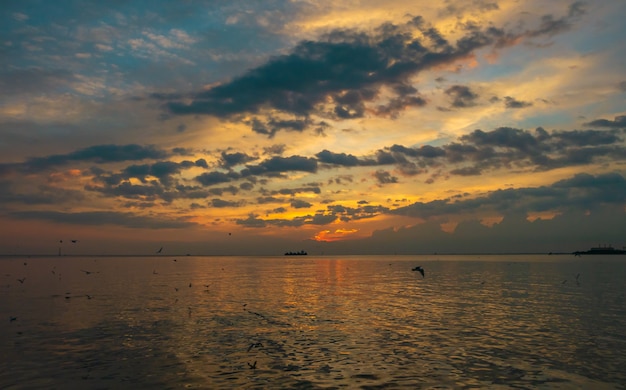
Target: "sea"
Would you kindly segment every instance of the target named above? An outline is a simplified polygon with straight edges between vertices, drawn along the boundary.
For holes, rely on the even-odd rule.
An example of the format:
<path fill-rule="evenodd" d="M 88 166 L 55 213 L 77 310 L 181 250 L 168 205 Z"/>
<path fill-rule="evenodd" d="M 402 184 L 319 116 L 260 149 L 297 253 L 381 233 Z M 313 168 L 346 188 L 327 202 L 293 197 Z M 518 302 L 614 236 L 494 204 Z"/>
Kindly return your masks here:
<path fill-rule="evenodd" d="M 0 389 L 626 389 L 626 255 L 515 255 L 485 255 L 205 257 L 185 256 L 99 256 L 0 257 Z M 413 268 L 421 265 L 424 276 Z"/>

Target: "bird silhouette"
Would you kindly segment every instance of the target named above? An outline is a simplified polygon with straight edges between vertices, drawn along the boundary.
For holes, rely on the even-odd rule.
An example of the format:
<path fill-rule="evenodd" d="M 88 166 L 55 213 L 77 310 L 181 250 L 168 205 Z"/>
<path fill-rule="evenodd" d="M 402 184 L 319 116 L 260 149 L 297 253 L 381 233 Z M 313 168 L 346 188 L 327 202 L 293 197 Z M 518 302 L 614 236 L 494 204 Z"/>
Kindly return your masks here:
<path fill-rule="evenodd" d="M 256 362 L 255 360 L 253 364 L 247 363 L 250 369 L 256 369 L 257 360 Z"/>
<path fill-rule="evenodd" d="M 24 277 L 20 279 L 16 279 L 22 284 L 23 284 L 25 280 L 25 277 Z"/>
<path fill-rule="evenodd" d="M 155 253 L 161 253 L 163 249 L 163 247 L 159 247 L 161 248 Z"/>
<path fill-rule="evenodd" d="M 420 272 L 423 278 L 425 277 L 425 272 L 423 268 L 424 267 L 418 266 L 416 266 L 416 267 L 412 269 L 412 271 L 416 271 Z"/>
<path fill-rule="evenodd" d="M 72 243 L 77 243 L 78 240 L 71 240 Z"/>

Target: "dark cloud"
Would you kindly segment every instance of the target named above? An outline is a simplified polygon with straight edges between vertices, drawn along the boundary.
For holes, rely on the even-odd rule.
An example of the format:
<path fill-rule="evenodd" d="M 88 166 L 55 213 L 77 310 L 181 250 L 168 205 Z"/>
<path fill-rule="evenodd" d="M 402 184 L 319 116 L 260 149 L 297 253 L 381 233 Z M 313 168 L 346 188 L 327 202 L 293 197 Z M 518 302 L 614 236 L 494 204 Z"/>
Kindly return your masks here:
<path fill-rule="evenodd" d="M 534 132 L 506 127 L 501 127 L 489 132 L 478 130 L 461 137 L 457 141 L 437 147 L 408 148 L 400 145 L 395 145 L 378 153 L 387 157 L 383 162 L 408 167 L 410 162 L 416 167 L 423 167 L 448 165 L 451 169 L 450 173 L 460 175 L 479 174 L 487 170 L 506 168 L 510 169 L 515 168 L 539 171 L 562 167 L 596 163 L 603 161 L 626 161 L 626 148 L 622 134 L 617 130 L 602 131 L 594 130 L 555 131 L 550 133 L 539 127 Z"/>
<path fill-rule="evenodd" d="M 79 225 L 113 225 L 134 228 L 163 229 L 178 229 L 191 227 L 197 224 L 183 220 L 158 219 L 154 217 L 142 216 L 131 213 L 113 212 L 105 211 L 83 212 L 66 213 L 54 211 L 17 211 L 8 214 L 11 217 L 16 219 L 33 220 L 44 220 L 57 223 Z"/>
<path fill-rule="evenodd" d="M 225 173 L 217 171 L 207 172 L 203 173 L 194 179 L 205 186 L 211 186 L 217 184 L 225 183 L 240 178 L 240 175 L 234 172 Z"/>
<path fill-rule="evenodd" d="M 270 146 L 263 149 L 265 154 L 274 155 L 281 155 L 285 152 L 286 146 L 285 144 L 277 144 Z"/>
<path fill-rule="evenodd" d="M 295 195 L 299 193 L 310 193 L 318 194 L 322 193 L 320 187 L 316 186 L 307 186 L 309 187 L 287 188 L 280 189 L 276 191 L 272 191 L 271 195 L 291 195 L 291 196 Z"/>
<path fill-rule="evenodd" d="M 138 179 L 143 183 L 151 182 L 154 177 L 161 183 L 166 186 L 171 186 L 177 182 L 174 176 L 180 174 L 182 170 L 197 167 L 205 168 L 209 166 L 204 159 L 199 159 L 194 162 L 186 160 L 181 162 L 165 161 L 160 161 L 152 164 L 130 165 L 123 169 L 118 173 L 106 173 L 103 171 L 92 171 L 96 176 L 93 180 L 110 185 L 116 185 L 124 181 L 134 178 Z"/>
<path fill-rule="evenodd" d="M 571 178 L 557 182 L 549 186 L 530 188 L 507 189 L 493 191 L 484 196 L 470 199 L 447 199 L 428 202 L 419 202 L 388 211 L 393 214 L 398 214 L 425 219 L 450 215 L 460 215 L 464 213 L 481 212 L 519 213 L 525 215 L 529 213 L 550 211 L 559 213 L 574 210 L 589 210 L 605 205 L 623 206 L 626 199 L 626 178 L 616 173 L 608 173 L 594 176 L 587 174 L 579 174 Z"/>
<path fill-rule="evenodd" d="M 313 206 L 312 204 L 306 201 L 298 199 L 295 199 L 290 202 L 292 208 L 298 209 L 303 208 L 309 208 Z"/>
<path fill-rule="evenodd" d="M 454 85 L 445 90 L 445 93 L 452 98 L 451 106 L 455 108 L 460 108 L 471 107 L 476 105 L 476 100 L 480 97 L 469 88 L 470 87 L 459 85 Z"/>
<path fill-rule="evenodd" d="M 35 190 L 25 191 L 16 190 L 11 182 L 7 181 L 0 181 L 0 205 L 15 203 L 19 203 L 27 205 L 54 205 L 67 204 L 77 204 L 85 199 L 84 193 L 80 191 L 62 188 L 54 186 L 44 185 L 39 185 Z"/>
<path fill-rule="evenodd" d="M 605 119 L 597 119 L 584 124 L 587 126 L 594 126 L 612 128 L 626 128 L 626 114 L 621 116 L 616 116 L 613 121 Z"/>
<path fill-rule="evenodd" d="M 273 196 L 264 196 L 262 197 L 258 197 L 257 199 L 257 203 L 259 204 L 278 203 L 283 203 L 285 200 L 282 198 L 277 198 Z"/>
<path fill-rule="evenodd" d="M 210 203 L 212 207 L 218 208 L 233 207 L 241 207 L 243 204 L 243 202 L 235 201 L 229 201 L 221 199 L 212 199 Z"/>
<path fill-rule="evenodd" d="M 573 2 L 569 8 L 568 15 L 560 18 L 555 18 L 554 15 L 547 14 L 541 17 L 540 25 L 535 29 L 527 31 L 526 36 L 533 37 L 546 36 L 550 37 L 566 31 L 570 30 L 572 26 L 572 22 L 581 16 L 585 14 L 584 2 Z"/>
<path fill-rule="evenodd" d="M 38 172 L 76 162 L 81 162 L 110 163 L 128 161 L 135 161 L 149 159 L 163 159 L 170 154 L 151 145 L 145 146 L 134 144 L 127 145 L 97 145 L 77 150 L 68 154 L 52 155 L 44 157 L 37 157 L 31 158 L 22 163 L 11 164 L 11 167 L 32 173 Z"/>
<path fill-rule="evenodd" d="M 356 166 L 361 164 L 358 158 L 352 155 L 344 153 L 334 153 L 327 150 L 324 150 L 316 154 L 316 156 L 320 162 L 328 164 L 347 166 Z"/>
<path fill-rule="evenodd" d="M 308 118 L 298 119 L 284 119 L 270 118 L 269 120 L 263 121 L 255 117 L 253 120 L 249 122 L 251 128 L 254 132 L 272 137 L 280 130 L 293 131 L 302 132 L 315 123 Z"/>
<path fill-rule="evenodd" d="M 446 150 L 440 147 L 436 147 L 429 145 L 424 145 L 418 148 L 408 148 L 401 145 L 394 145 L 389 149 L 395 153 L 401 153 L 413 157 L 417 157 L 432 158 L 441 157 L 446 154 Z"/>
<path fill-rule="evenodd" d="M 387 105 L 381 105 L 371 111 L 383 115 L 394 115 L 405 107 L 425 105 L 425 101 L 411 85 L 409 79 L 424 70 L 451 63 L 472 54 L 475 50 L 489 46 L 504 46 L 524 37 L 551 36 L 569 28 L 574 17 L 582 13 L 578 5 L 565 17 L 544 16 L 538 28 L 519 32 L 507 31 L 491 26 L 484 29 L 476 25 L 465 25 L 464 35 L 455 42 L 450 42 L 438 31 L 417 17 L 402 25 L 385 23 L 371 33 L 343 30 L 333 30 L 316 41 L 309 40 L 300 42 L 288 54 L 280 55 L 228 82 L 185 96 L 154 94 L 154 98 L 164 101 L 165 108 L 173 115 L 205 114 L 223 118 L 235 118 L 240 114 L 258 114 L 271 110 L 294 117 L 290 119 L 253 120 L 250 124 L 255 132 L 271 136 L 281 129 L 302 131 L 311 125 L 310 118 L 312 114 L 336 119 L 363 118 L 368 104 L 376 100 L 382 87 L 387 87 L 395 93 Z M 455 107 L 467 107 L 473 104 L 477 97 L 468 87 L 454 86 L 448 90 Z M 424 38 L 416 37 L 414 29 L 419 29 Z"/>
<path fill-rule="evenodd" d="M 298 156 L 284 157 L 280 157 L 276 156 L 264 161 L 257 165 L 248 165 L 246 169 L 242 171 L 242 175 L 246 176 L 249 175 L 259 175 L 275 173 L 281 173 L 291 171 L 298 171 L 311 172 L 313 173 L 317 171 L 317 160 L 310 158 Z"/>
<path fill-rule="evenodd" d="M 156 182 L 151 182 L 144 185 L 131 184 L 130 182 L 123 182 L 116 185 L 107 185 L 103 186 L 91 185 L 86 185 L 85 188 L 86 191 L 98 192 L 109 197 L 121 197 L 129 199 L 138 199 L 154 201 L 161 199 L 166 199 L 170 201 L 177 196 L 177 193 L 166 191 L 161 185 Z"/>
<path fill-rule="evenodd" d="M 509 96 L 505 96 L 504 99 L 505 107 L 515 109 L 528 107 L 534 105 L 530 102 L 527 102 L 518 100 Z"/>
<path fill-rule="evenodd" d="M 262 228 L 267 226 L 267 222 L 262 219 L 259 219 L 257 215 L 251 214 L 245 219 L 236 219 L 235 221 L 237 225 L 254 228 Z"/>
<path fill-rule="evenodd" d="M 463 167 L 465 168 L 452 169 L 449 173 L 453 175 L 466 176 L 477 176 L 481 174 L 481 172 L 480 168 L 476 167 Z"/>
<path fill-rule="evenodd" d="M 222 161 L 220 165 L 224 168 L 230 168 L 237 165 L 244 164 L 257 159 L 257 157 L 247 155 L 247 154 L 239 152 L 233 153 L 221 152 L 221 159 Z"/>
<path fill-rule="evenodd" d="M 490 1 L 486 0 L 473 0 L 471 1 L 466 1 L 454 3 L 446 2 L 444 4 L 438 12 L 440 16 L 448 17 L 451 16 L 457 17 L 462 14 L 468 12 L 486 12 L 499 9 L 497 2 Z"/>
<path fill-rule="evenodd" d="M 389 211 L 385 206 L 375 205 L 363 204 L 357 208 L 338 205 L 328 205 L 326 211 L 319 211 L 312 215 L 297 216 L 291 219 L 262 219 L 255 215 L 249 215 L 248 218 L 237 220 L 238 224 L 250 227 L 265 227 L 269 225 L 281 227 L 296 227 L 306 225 L 316 225 L 323 226 L 334 222 L 340 220 L 345 222 L 375 217 Z M 290 202 L 293 208 L 307 208 L 313 206 L 304 201 L 300 207 L 298 207 L 302 201 L 294 200 Z M 269 198 L 271 199 L 264 199 L 259 203 L 282 202 L 282 199 Z M 285 208 L 279 208 L 272 211 L 281 212 L 285 212 Z"/>
<path fill-rule="evenodd" d="M 391 184 L 396 183 L 398 182 L 398 178 L 394 176 L 392 176 L 390 172 L 380 170 L 377 171 L 373 173 L 373 175 L 377 180 L 379 184 Z"/>

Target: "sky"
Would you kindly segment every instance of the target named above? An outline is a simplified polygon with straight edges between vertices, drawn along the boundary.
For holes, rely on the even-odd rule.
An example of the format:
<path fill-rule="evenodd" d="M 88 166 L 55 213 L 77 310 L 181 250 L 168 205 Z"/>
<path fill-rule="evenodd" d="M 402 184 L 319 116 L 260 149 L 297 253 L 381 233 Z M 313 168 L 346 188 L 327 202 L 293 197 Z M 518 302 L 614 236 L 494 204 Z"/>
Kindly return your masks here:
<path fill-rule="evenodd" d="M 153 254 L 163 246 L 162 254 L 225 255 L 275 255 L 303 249 L 310 254 L 388 254 L 525 252 L 571 252 L 599 245 L 626 246 L 626 25 L 626 2 L 609 0 L 579 1 L 458 0 L 242 1 L 163 1 L 9 0 L 0 7 L 0 254 Z"/>

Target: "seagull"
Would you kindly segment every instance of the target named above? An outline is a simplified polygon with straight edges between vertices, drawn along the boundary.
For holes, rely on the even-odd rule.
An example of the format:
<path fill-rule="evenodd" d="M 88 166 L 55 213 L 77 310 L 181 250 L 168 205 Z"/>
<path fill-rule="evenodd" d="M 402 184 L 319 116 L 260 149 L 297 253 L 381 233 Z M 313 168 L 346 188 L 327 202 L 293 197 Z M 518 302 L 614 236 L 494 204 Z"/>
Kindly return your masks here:
<path fill-rule="evenodd" d="M 253 364 L 247 363 L 250 369 L 256 369 L 257 360 L 256 362 L 255 360 Z"/>
<path fill-rule="evenodd" d="M 94 271 L 89 271 L 81 269 L 80 271 L 84 272 L 87 276 L 88 275 L 94 273 Z"/>
<path fill-rule="evenodd" d="M 20 279 L 16 279 L 22 284 L 23 284 L 25 280 L 25 277 L 24 277 Z"/>
<path fill-rule="evenodd" d="M 251 349 L 255 347 L 263 347 L 263 344 L 260 342 L 256 342 L 258 343 L 251 343 L 247 350 L 247 352 L 250 352 Z"/>
<path fill-rule="evenodd" d="M 71 240 L 72 243 L 77 243 L 78 240 Z"/>
<path fill-rule="evenodd" d="M 155 253 L 161 253 L 163 249 L 163 247 L 159 247 L 161 248 Z"/>
<path fill-rule="evenodd" d="M 424 267 L 418 266 L 416 266 L 416 267 L 411 270 L 414 271 L 419 271 L 422 275 L 424 279 L 425 276 L 425 272 L 423 268 Z"/>

